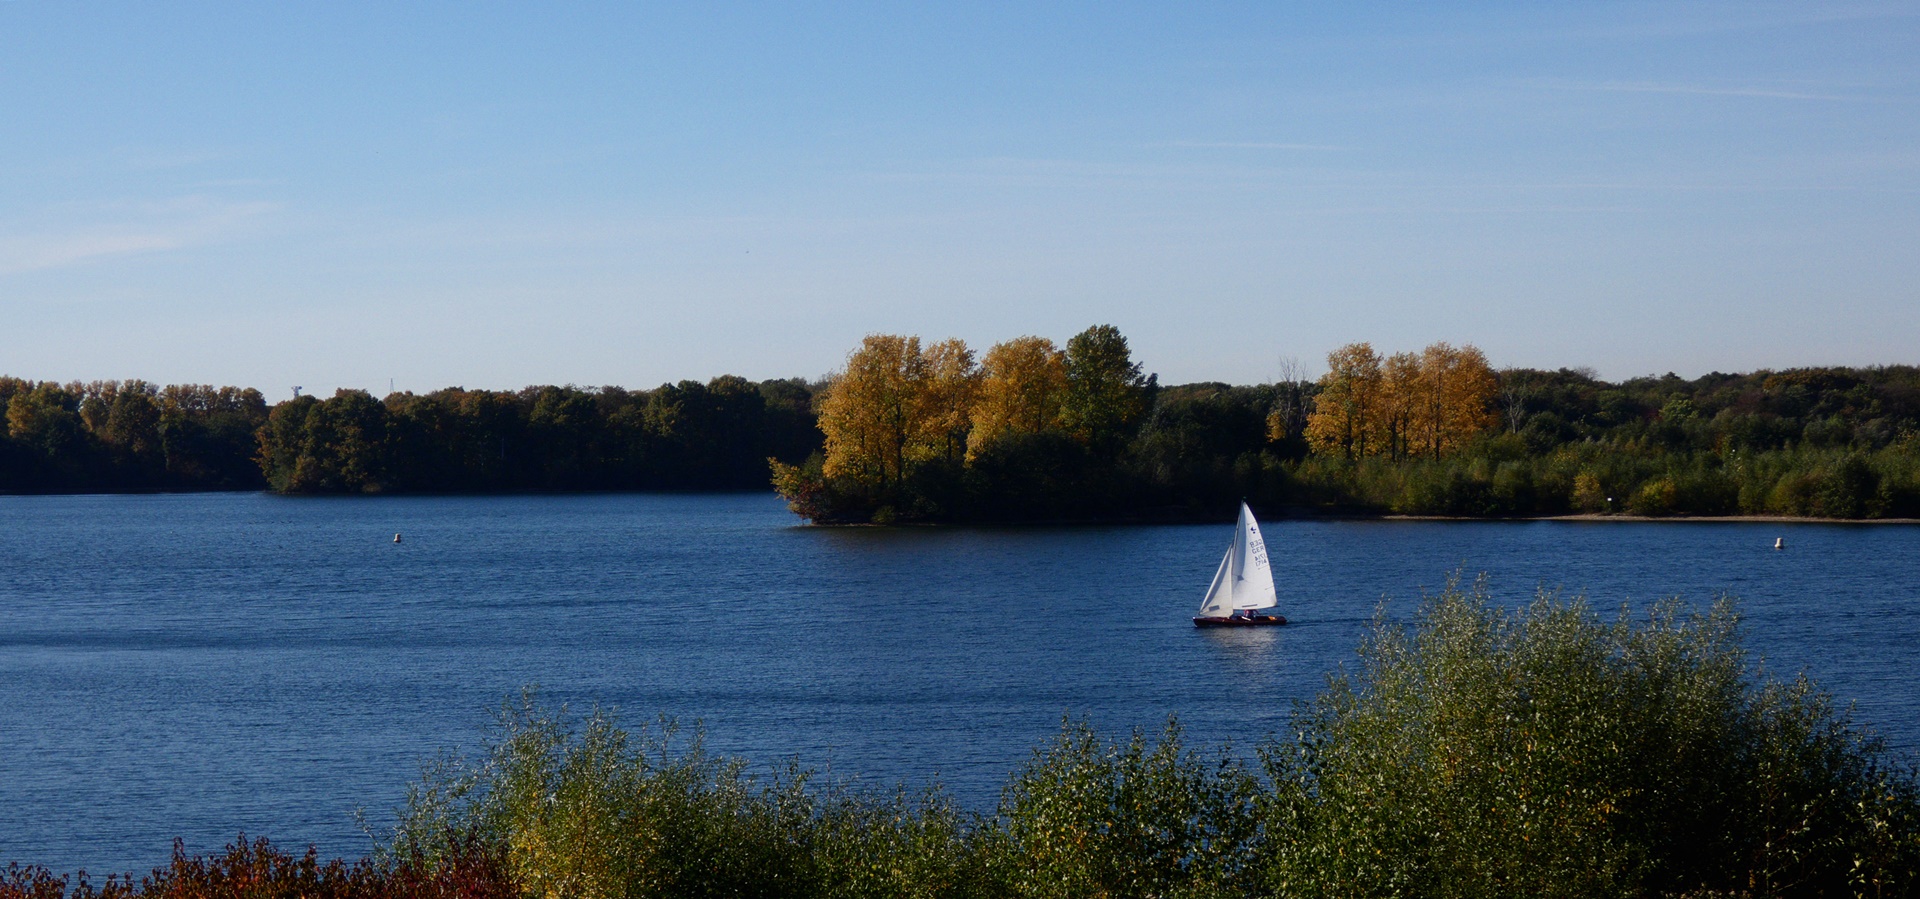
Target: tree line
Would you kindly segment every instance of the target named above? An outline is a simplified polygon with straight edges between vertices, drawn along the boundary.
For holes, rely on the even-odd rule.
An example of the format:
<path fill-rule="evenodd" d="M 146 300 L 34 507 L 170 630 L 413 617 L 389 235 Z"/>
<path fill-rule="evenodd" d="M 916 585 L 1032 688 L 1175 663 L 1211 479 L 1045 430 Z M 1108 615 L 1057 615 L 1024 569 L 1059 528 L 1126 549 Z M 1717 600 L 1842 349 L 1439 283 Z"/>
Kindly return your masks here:
<path fill-rule="evenodd" d="M 961 341 L 872 334 L 826 379 L 680 381 L 651 390 L 541 386 L 512 391 L 450 389 L 376 397 L 359 390 L 268 405 L 256 389 L 121 381 L 61 384 L 0 377 L 0 493 L 235 489 L 317 493 L 765 489 L 769 478 L 798 514 L 820 523 L 947 521 L 1166 520 L 1227 517 L 1243 498 L 1266 514 L 1308 513 L 1479 516 L 1616 513 L 1648 516 L 1758 514 L 1844 518 L 1920 517 L 1920 369 L 1907 365 L 1601 380 L 1587 369 L 1495 368 L 1475 347 L 1436 343 L 1416 352 L 1381 352 L 1362 342 L 1335 349 L 1317 379 L 1290 362 L 1266 385 L 1161 384 L 1134 359 L 1124 334 L 1100 324 L 1060 344 L 1036 335 L 1010 339 L 978 353 Z"/>
<path fill-rule="evenodd" d="M 156 385 L 140 380 L 55 383 L 0 376 L 0 409 L 5 415 L 4 433 L 0 435 L 0 493 L 172 491 L 261 489 L 266 483 L 254 458 L 258 430 L 268 417 L 268 406 L 259 390 L 205 385 Z"/>
<path fill-rule="evenodd" d="M 769 457 L 802 460 L 822 445 L 812 410 L 812 387 L 799 379 L 753 382 L 731 375 L 705 382 L 683 381 L 650 390 L 541 386 L 515 391 L 448 389 L 420 395 L 403 391 L 378 400 L 363 390 L 340 390 L 330 397 L 299 396 L 269 407 L 257 389 L 197 385 L 157 386 L 140 380 L 61 384 L 0 377 L 0 406 L 7 418 L 0 440 L 0 493 L 270 490 L 289 494 L 610 490 L 765 490 Z"/>
<path fill-rule="evenodd" d="M 1071 338 L 1063 349 L 1044 337 L 1024 336 L 993 345 L 978 361 L 964 342 L 951 339 L 923 347 L 917 337 L 870 335 L 820 393 L 820 426 L 826 437 L 823 454 L 805 465 L 774 465 L 774 484 L 798 514 L 818 522 L 1143 518 L 1178 518 L 1216 514 L 1241 497 L 1272 504 L 1340 504 L 1344 497 L 1305 492 L 1297 464 L 1309 456 L 1350 466 L 1366 458 L 1442 460 L 1458 453 L 1494 423 L 1492 405 L 1500 380 L 1478 349 L 1437 343 L 1420 352 L 1383 357 L 1363 342 L 1330 353 L 1328 374 L 1313 383 L 1297 377 L 1254 388 L 1201 384 L 1163 389 L 1131 356 L 1128 340 L 1112 325 L 1097 325 Z"/>
<path fill-rule="evenodd" d="M 705 383 L 685 380 L 649 391 L 543 386 L 512 392 L 452 388 L 425 394 L 394 393 L 379 401 L 363 391 L 343 390 L 325 400 L 305 395 L 274 406 L 258 435 L 258 465 L 270 489 L 285 493 L 471 492 L 617 490 L 765 490 L 769 458 L 803 459 L 821 445 L 811 409 L 812 391 L 802 380 L 751 381 L 727 374 Z"/>
<path fill-rule="evenodd" d="M 1794 369 L 1683 379 L 1671 374 L 1610 383 L 1583 369 L 1495 369 L 1477 347 L 1434 343 L 1417 352 L 1380 353 L 1367 343 L 1348 344 L 1328 354 L 1326 374 L 1310 380 L 1290 361 L 1276 381 L 1251 387 L 1214 383 L 1162 386 L 1131 359 L 1125 336 L 1103 324 L 1075 336 L 1063 350 L 1043 337 L 1022 337 L 996 345 L 977 361 L 962 341 L 923 346 L 916 337 L 870 335 L 820 391 L 822 454 L 802 465 L 774 465 L 774 483 L 796 513 L 818 523 L 1223 518 L 1243 499 L 1268 512 L 1482 516 L 1628 513 L 1645 516 L 1758 514 L 1844 518 L 1920 517 L 1920 370 L 1911 366 Z"/>
<path fill-rule="evenodd" d="M 1586 370 L 1502 369 L 1488 401 L 1489 424 L 1450 453 L 1395 461 L 1381 455 L 1351 458 L 1318 454 L 1289 463 L 1287 495 L 1293 502 L 1415 514 L 1487 516 L 1581 513 L 1627 513 L 1645 516 L 1746 514 L 1848 518 L 1920 517 L 1920 370 L 1908 365 L 1864 368 L 1816 368 L 1736 374 L 1712 373 L 1691 380 L 1669 375 L 1607 383 Z"/>

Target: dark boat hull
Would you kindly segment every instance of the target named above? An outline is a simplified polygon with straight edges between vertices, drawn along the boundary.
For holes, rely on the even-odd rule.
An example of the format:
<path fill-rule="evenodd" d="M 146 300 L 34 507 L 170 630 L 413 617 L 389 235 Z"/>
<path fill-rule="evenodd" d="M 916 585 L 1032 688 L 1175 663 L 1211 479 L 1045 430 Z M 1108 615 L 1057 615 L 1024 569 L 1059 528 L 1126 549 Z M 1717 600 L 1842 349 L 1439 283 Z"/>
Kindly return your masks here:
<path fill-rule="evenodd" d="M 1232 627 L 1277 626 L 1287 624 L 1287 618 L 1279 615 L 1259 615 L 1247 617 L 1230 617 L 1218 616 L 1194 617 L 1192 621 L 1196 627 Z"/>

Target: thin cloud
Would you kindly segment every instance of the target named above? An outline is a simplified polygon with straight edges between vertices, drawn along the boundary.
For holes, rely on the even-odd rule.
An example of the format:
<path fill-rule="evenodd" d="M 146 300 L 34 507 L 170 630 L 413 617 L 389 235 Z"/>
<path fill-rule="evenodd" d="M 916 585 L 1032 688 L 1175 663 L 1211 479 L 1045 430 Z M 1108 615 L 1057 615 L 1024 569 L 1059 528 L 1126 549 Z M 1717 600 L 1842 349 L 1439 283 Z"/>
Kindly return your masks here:
<path fill-rule="evenodd" d="M 1254 141 L 1174 141 L 1161 143 L 1156 145 L 1192 149 L 1238 149 L 1300 151 L 1330 151 L 1343 149 L 1336 145 L 1305 143 Z"/>
<path fill-rule="evenodd" d="M 871 172 L 864 177 L 879 183 L 926 182 L 978 183 L 991 185 L 1066 188 L 1185 185 L 1195 187 L 1274 182 L 1299 183 L 1300 173 L 1293 167 L 1280 167 L 1270 163 L 1232 162 L 1129 163 L 1067 159 L 989 157 L 954 161 L 934 168 Z"/>
<path fill-rule="evenodd" d="M 9 275 L 62 267 L 106 257 L 175 249 L 184 243 L 174 234 L 125 232 L 121 233 L 98 233 L 0 238 L 0 275 Z"/>
<path fill-rule="evenodd" d="M 117 220 L 77 225 L 54 231 L 0 233 L 0 275 L 13 275 L 79 265 L 129 255 L 179 250 L 229 239 L 246 223 L 277 208 L 269 203 L 219 203 L 196 197 L 186 197 L 133 210 L 121 210 Z"/>
<path fill-rule="evenodd" d="M 152 171 L 188 168 L 214 162 L 228 161 L 236 158 L 236 154 L 229 152 L 203 151 L 167 153 L 127 151 L 122 155 L 122 164 L 128 169 L 136 171 Z"/>
<path fill-rule="evenodd" d="M 196 182 L 184 186 L 190 189 L 201 190 L 231 189 L 240 188 L 255 188 L 276 186 L 282 183 L 279 179 L 263 178 L 228 178 L 226 179 L 214 179 Z"/>
<path fill-rule="evenodd" d="M 1791 32 L 1831 25 L 1851 26 L 1865 23 L 1910 21 L 1918 15 L 1910 3 L 1837 4 L 1764 3 L 1743 1 L 1682 4 L 1664 2 L 1571 6 L 1544 25 L 1537 14 L 1466 20 L 1454 26 L 1337 37 L 1322 43 L 1327 46 L 1347 46 L 1377 50 L 1383 47 L 1501 47 L 1544 44 L 1633 43 L 1764 32 Z M 1293 49 L 1292 43 L 1249 39 L 1241 44 L 1250 48 L 1275 50 L 1264 65 L 1283 66 L 1284 52 Z M 1212 65 L 1234 67 L 1247 64 L 1221 60 Z"/>
<path fill-rule="evenodd" d="M 1759 4 L 1743 1 L 1681 7 L 1666 3 L 1643 4 L 1625 14 L 1609 13 L 1616 21 L 1590 28 L 1551 35 L 1566 38 L 1612 39 L 1666 39 L 1726 33 L 1801 29 L 1824 25 L 1913 19 L 1916 12 L 1906 3 L 1824 4 Z"/>
<path fill-rule="evenodd" d="M 1739 86 L 1732 87 L 1679 83 L 1610 81 L 1590 83 L 1561 83 L 1548 85 L 1556 89 L 1595 92 L 1647 93 L 1822 101 L 1846 101 L 1854 98 L 1828 93 L 1774 88 Z"/>

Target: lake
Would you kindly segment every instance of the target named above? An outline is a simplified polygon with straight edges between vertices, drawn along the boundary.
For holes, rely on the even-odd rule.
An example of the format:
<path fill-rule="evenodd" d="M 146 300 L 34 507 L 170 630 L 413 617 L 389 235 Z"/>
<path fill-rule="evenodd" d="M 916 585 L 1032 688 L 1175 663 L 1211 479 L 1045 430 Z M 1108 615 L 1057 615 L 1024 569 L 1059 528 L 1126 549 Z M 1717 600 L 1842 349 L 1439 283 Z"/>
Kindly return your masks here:
<path fill-rule="evenodd" d="M 710 747 L 768 765 L 796 757 L 804 766 L 877 785 L 941 783 L 969 807 L 990 810 L 1000 784 L 1072 715 L 1117 736 L 1179 716 L 1194 745 L 1241 747 L 1286 728 L 1292 701 L 1311 696 L 1352 653 L 1378 608 L 1400 617 L 1455 572 L 1487 573 L 1501 602 L 1522 603 L 1542 587 L 1587 595 L 1603 612 L 1677 595 L 1702 604 L 1725 592 L 1739 597 L 1751 648 L 1776 672 L 1806 670 L 1909 756 L 1920 739 L 1920 527 L 1799 523 L 1272 521 L 1264 525 L 1289 628 L 1200 632 L 1188 621 L 1231 535 L 1231 525 L 1038 528 L 808 529 L 768 495 L 298 499 L 244 494 L 159 496 L 0 497 L 0 859 L 96 872 L 143 870 L 166 860 L 176 835 L 195 853 L 217 849 L 241 833 L 358 857 L 372 847 L 354 812 L 385 825 L 426 760 L 479 747 L 494 709 L 530 684 L 549 702 L 613 707 L 633 726 L 663 714 L 704 724 Z"/>

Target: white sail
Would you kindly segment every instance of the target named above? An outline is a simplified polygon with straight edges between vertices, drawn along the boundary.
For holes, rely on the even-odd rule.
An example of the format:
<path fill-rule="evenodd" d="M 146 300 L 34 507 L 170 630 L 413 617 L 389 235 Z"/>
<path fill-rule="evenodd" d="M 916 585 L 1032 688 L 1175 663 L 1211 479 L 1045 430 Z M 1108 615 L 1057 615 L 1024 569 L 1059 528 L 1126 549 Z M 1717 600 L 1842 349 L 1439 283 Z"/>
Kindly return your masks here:
<path fill-rule="evenodd" d="M 1205 617 L 1228 615 L 1233 611 L 1272 607 L 1278 603 L 1267 553 L 1258 525 L 1249 509 L 1243 502 L 1233 540 L 1220 565 L 1201 605 L 1200 614 Z"/>
<path fill-rule="evenodd" d="M 1277 595 L 1271 571 L 1269 558 L 1259 526 L 1249 508 L 1243 502 L 1240 512 L 1240 519 L 1236 532 L 1236 548 L 1240 553 L 1238 565 L 1239 577 L 1235 588 L 1236 608 L 1245 609 L 1268 608 L 1277 605 Z"/>
<path fill-rule="evenodd" d="M 1232 599 L 1230 566 L 1234 556 L 1231 546 L 1222 561 L 1203 600 L 1199 615 L 1206 617 L 1223 617 L 1229 614 L 1235 607 L 1231 605 Z"/>

